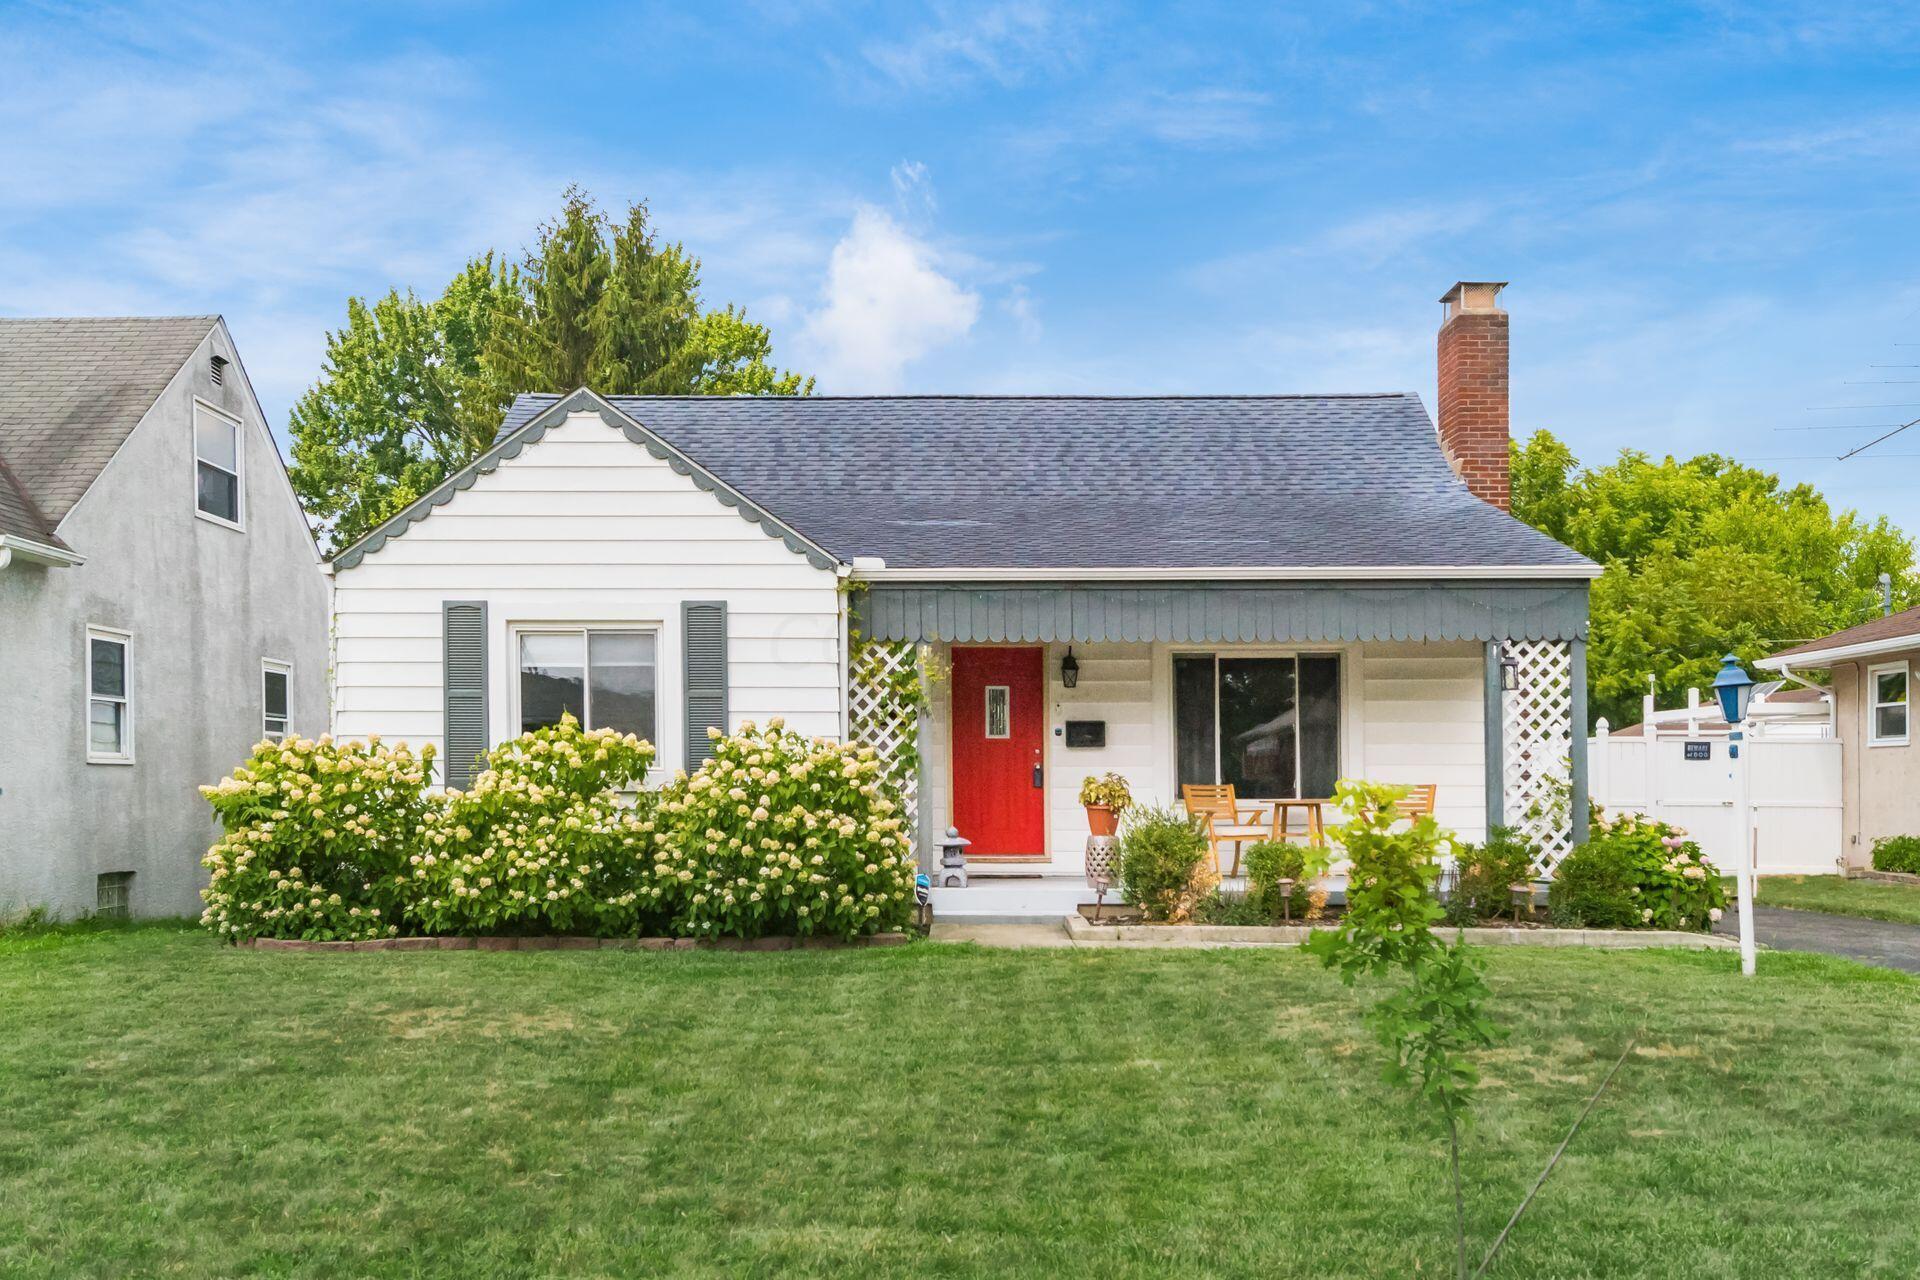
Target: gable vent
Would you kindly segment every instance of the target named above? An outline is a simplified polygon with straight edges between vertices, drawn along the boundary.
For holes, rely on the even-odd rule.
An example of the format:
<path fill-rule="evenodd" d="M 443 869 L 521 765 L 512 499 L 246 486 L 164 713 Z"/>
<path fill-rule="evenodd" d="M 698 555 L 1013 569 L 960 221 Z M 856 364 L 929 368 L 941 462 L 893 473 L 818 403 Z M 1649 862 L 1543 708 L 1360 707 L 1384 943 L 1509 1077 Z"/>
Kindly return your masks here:
<path fill-rule="evenodd" d="M 210 378 L 213 385 L 223 387 L 225 371 L 229 362 L 223 356 L 213 355 L 210 361 Z"/>

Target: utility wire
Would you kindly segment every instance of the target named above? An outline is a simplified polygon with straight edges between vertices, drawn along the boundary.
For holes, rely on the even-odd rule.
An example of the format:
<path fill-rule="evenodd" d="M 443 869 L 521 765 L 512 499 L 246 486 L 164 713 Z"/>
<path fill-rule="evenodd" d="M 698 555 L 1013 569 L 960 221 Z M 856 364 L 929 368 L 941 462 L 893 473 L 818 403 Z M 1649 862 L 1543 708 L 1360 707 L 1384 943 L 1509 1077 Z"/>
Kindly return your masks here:
<path fill-rule="evenodd" d="M 1839 457 L 1837 461 L 1844 461 L 1920 423 L 1920 418 L 1915 418 L 1874 439 L 1856 447 Z"/>

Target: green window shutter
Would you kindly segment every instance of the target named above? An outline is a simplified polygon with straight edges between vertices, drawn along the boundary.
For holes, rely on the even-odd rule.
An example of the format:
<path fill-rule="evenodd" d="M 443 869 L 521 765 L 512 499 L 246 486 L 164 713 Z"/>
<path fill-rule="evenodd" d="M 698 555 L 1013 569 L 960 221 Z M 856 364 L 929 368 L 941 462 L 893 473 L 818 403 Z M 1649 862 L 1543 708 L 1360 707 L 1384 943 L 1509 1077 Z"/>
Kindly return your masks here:
<path fill-rule="evenodd" d="M 448 789 L 468 790 L 488 748 L 487 683 L 487 607 L 485 601 L 444 601 L 443 606 L 443 678 L 445 715 L 442 775 Z"/>
<path fill-rule="evenodd" d="M 726 733 L 728 716 L 728 654 L 727 609 L 725 601 L 684 601 L 682 605 L 683 627 L 683 702 L 685 718 L 686 768 L 691 773 L 713 755 L 713 745 L 707 733 L 710 727 Z"/>

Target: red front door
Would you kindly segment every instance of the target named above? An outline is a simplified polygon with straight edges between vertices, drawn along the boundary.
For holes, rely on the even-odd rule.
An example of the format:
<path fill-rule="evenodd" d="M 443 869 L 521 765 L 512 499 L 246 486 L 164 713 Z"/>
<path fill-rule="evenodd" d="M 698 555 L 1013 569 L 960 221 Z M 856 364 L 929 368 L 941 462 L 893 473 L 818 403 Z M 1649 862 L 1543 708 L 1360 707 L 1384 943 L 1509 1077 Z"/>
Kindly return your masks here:
<path fill-rule="evenodd" d="M 951 692 L 953 823 L 970 842 L 968 856 L 1044 856 L 1044 761 L 1045 734 L 1043 649 L 1037 647 L 957 647 L 952 650 Z"/>

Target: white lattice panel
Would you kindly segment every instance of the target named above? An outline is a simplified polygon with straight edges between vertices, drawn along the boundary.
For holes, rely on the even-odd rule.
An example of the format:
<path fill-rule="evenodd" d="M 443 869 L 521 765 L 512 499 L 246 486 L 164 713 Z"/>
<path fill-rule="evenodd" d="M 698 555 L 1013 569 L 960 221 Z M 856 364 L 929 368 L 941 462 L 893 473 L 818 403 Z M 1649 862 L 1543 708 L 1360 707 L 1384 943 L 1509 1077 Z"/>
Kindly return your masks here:
<path fill-rule="evenodd" d="M 1570 644 L 1558 641 L 1509 641 L 1507 654 L 1518 662 L 1517 689 L 1503 695 L 1503 805 L 1506 824 L 1524 831 L 1542 850 L 1540 871 L 1547 875 L 1571 849 L 1572 651 Z"/>
<path fill-rule="evenodd" d="M 865 641 L 850 673 L 849 708 L 852 739 L 875 749 L 898 786 L 905 803 L 908 831 L 917 834 L 919 770 L 911 765 L 917 750 L 919 706 L 897 695 L 897 680 L 906 672 L 918 673 L 919 646 L 909 642 L 889 643 Z"/>

